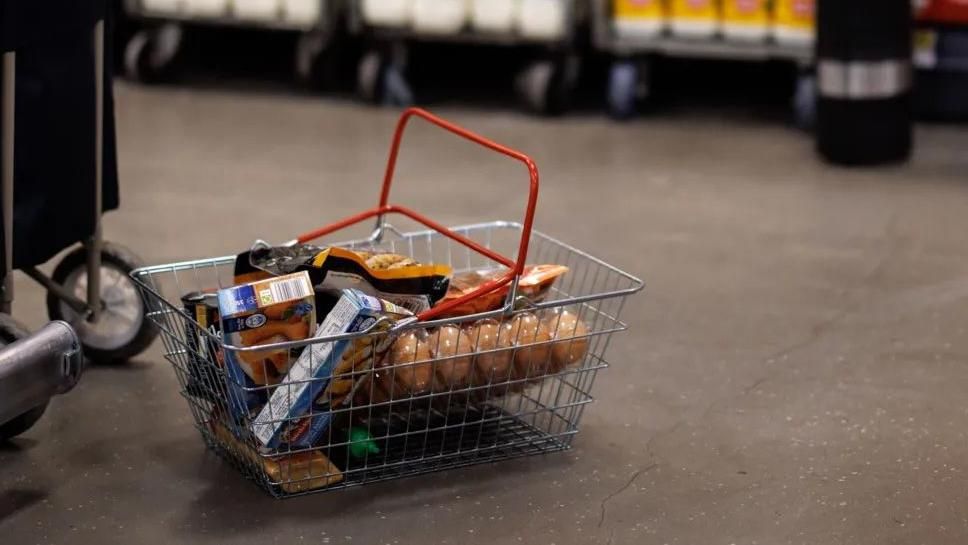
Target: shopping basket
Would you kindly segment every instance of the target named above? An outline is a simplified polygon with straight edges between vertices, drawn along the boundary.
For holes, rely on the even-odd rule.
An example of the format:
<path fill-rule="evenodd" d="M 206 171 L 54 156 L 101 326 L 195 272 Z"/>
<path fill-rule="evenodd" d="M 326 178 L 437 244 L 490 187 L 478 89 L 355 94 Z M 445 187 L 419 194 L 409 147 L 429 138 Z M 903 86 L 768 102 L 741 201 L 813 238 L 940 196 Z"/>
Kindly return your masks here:
<path fill-rule="evenodd" d="M 642 289 L 642 281 L 575 248 L 531 229 L 538 193 L 538 170 L 529 157 L 472 133 L 420 109 L 408 109 L 401 117 L 394 135 L 379 206 L 299 237 L 289 244 L 304 243 L 376 217 L 376 229 L 368 238 L 336 244 L 348 249 L 402 254 L 424 263 L 448 263 L 455 273 L 505 267 L 507 273 L 452 301 L 434 307 L 387 330 L 376 325 L 359 333 L 242 348 L 228 344 L 184 310 L 180 299 L 185 293 L 233 286 L 234 256 L 147 267 L 131 273 L 143 292 L 149 315 L 162 332 L 166 358 L 171 362 L 198 429 L 207 445 L 272 495 L 282 497 L 334 489 L 468 465 L 568 449 L 578 429 L 584 407 L 592 401 L 591 389 L 597 372 L 607 366 L 605 355 L 611 335 L 627 328 L 620 316 L 626 297 Z M 433 386 L 420 393 L 378 390 L 374 367 L 354 369 L 350 374 L 355 391 L 341 404 L 330 406 L 327 435 L 310 448 L 266 450 L 252 432 L 253 418 L 229 418 L 231 390 L 266 394 L 275 387 L 246 388 L 225 374 L 219 359 L 229 352 L 310 348 L 314 345 L 350 340 L 379 354 L 389 342 L 409 333 L 464 328 L 487 321 L 498 325 L 532 316 L 557 316 L 557 330 L 548 335 L 484 349 L 479 341 L 460 334 L 450 358 L 414 357 L 414 361 L 397 363 L 381 372 L 411 373 L 432 370 Z M 409 119 L 416 116 L 452 133 L 525 164 L 531 180 L 524 223 L 500 221 L 447 228 L 403 206 L 388 204 L 401 139 Z M 526 263 L 557 263 L 570 268 L 539 301 L 519 294 L 518 283 Z M 455 318 L 441 318 L 451 308 L 500 289 L 508 290 L 503 308 Z M 391 214 L 402 215 L 428 227 L 424 230 L 402 233 L 385 220 Z M 439 380 L 461 358 L 476 371 L 458 382 Z M 572 357 L 567 366 L 552 368 L 547 363 L 558 350 Z M 486 360 L 494 364 L 483 377 L 480 364 Z M 428 353 L 441 355 L 439 344 Z M 281 424 L 299 426 L 294 418 Z"/>

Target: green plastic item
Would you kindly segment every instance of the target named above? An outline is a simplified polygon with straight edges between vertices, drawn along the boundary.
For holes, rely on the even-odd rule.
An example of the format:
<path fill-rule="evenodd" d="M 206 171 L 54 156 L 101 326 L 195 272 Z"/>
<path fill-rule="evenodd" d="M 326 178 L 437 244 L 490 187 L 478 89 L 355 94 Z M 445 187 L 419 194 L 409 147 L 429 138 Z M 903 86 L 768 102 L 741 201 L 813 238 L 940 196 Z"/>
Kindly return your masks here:
<path fill-rule="evenodd" d="M 349 452 L 351 456 L 356 459 L 364 458 L 369 454 L 377 454 L 381 451 L 366 428 L 358 427 L 352 427 L 350 431 L 349 440 Z"/>

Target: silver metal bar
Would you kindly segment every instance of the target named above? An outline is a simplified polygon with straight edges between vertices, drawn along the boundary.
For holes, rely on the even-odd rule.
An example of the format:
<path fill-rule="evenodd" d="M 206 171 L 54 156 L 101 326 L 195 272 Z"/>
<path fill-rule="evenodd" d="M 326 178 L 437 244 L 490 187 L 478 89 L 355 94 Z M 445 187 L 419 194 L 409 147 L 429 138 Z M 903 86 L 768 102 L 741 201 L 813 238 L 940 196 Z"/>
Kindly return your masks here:
<path fill-rule="evenodd" d="M 64 302 L 80 315 L 86 319 L 91 311 L 87 303 L 79 298 L 59 284 L 55 282 L 35 267 L 25 267 L 22 270 L 27 276 L 43 286 L 47 290 L 57 296 L 60 300 Z"/>
<path fill-rule="evenodd" d="M 10 314 L 13 300 L 13 250 L 14 176 L 16 68 L 16 53 L 6 51 L 3 55 L 2 110 L 2 135 L 0 135 L 2 151 L 2 193 L 0 197 L 2 201 L 4 253 L 5 260 L 2 293 L 2 300 L 0 300 L 0 312 Z"/>
<path fill-rule="evenodd" d="M 98 319 L 101 311 L 100 290 L 101 249 L 103 244 L 101 218 L 103 204 L 102 199 L 103 177 L 103 129 L 104 107 L 104 19 L 96 21 L 93 32 L 94 52 L 95 94 L 95 169 L 94 230 L 92 235 L 85 244 L 87 249 L 87 271 L 88 275 L 87 294 L 87 302 L 91 312 L 88 320 L 95 323 Z"/>
<path fill-rule="evenodd" d="M 0 349 L 0 423 L 6 422 L 34 408 L 42 405 L 55 395 L 66 393 L 76 385 L 83 370 L 83 356 L 79 339 L 71 326 L 62 320 L 49 323 L 31 336 Z"/>

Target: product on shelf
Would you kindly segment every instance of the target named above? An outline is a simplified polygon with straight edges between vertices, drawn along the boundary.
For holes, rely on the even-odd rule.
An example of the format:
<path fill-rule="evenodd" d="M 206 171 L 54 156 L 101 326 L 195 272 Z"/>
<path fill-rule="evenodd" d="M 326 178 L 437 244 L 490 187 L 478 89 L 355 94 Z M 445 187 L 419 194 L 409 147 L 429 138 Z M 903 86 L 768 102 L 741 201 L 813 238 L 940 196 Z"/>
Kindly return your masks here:
<path fill-rule="evenodd" d="M 279 12 L 280 6 L 279 0 L 233 0 L 233 15 L 240 19 L 252 20 L 259 21 L 274 20 Z"/>
<path fill-rule="evenodd" d="M 564 37 L 569 26 L 567 5 L 565 0 L 521 0 L 520 9 L 517 21 L 518 32 L 525 37 L 538 40 L 555 40 Z"/>
<path fill-rule="evenodd" d="M 565 274 L 569 268 L 559 265 L 526 266 L 518 283 L 518 294 L 536 302 L 543 300 L 557 278 Z M 471 293 L 485 284 L 498 279 L 507 273 L 507 269 L 492 269 L 483 271 L 471 271 L 455 275 L 451 280 L 445 296 L 438 304 L 442 304 L 459 298 Z M 503 307 L 510 285 L 505 286 L 470 300 L 441 314 L 441 317 L 452 317 L 465 316 L 498 309 Z"/>
<path fill-rule="evenodd" d="M 519 8 L 519 0 L 472 0 L 471 23 L 474 29 L 482 32 L 505 33 L 510 33 L 513 29 L 516 14 Z"/>
<path fill-rule="evenodd" d="M 196 16 L 209 17 L 221 17 L 229 15 L 230 4 L 229 0 L 186 0 L 182 2 L 186 13 Z"/>
<path fill-rule="evenodd" d="M 319 22 L 321 13 L 320 11 L 321 5 L 318 0 L 283 0 L 282 2 L 284 19 L 289 22 L 299 24 L 307 27 L 315 24 Z"/>
<path fill-rule="evenodd" d="M 461 31 L 468 21 L 469 14 L 468 0 L 413 0 L 413 28 L 416 32 L 424 34 L 455 34 Z"/>
<path fill-rule="evenodd" d="M 772 35 L 777 43 L 797 47 L 808 47 L 812 45 L 815 39 L 815 0 L 773 0 L 773 12 Z"/>
<path fill-rule="evenodd" d="M 627 38 L 647 38 L 657 36 L 666 28 L 668 15 L 666 7 L 666 0 L 612 0 L 613 6 L 613 26 L 615 31 L 619 36 Z"/>
<path fill-rule="evenodd" d="M 736 41 L 753 42 L 761 42 L 767 39 L 770 33 L 770 12 L 768 0 L 722 0 L 722 33 L 728 39 Z"/>
<path fill-rule="evenodd" d="M 315 297 L 307 273 L 302 272 L 218 290 L 218 299 L 224 343 L 240 349 L 281 342 L 304 340 L 310 337 L 316 329 Z M 288 349 L 246 351 L 229 349 L 223 353 L 230 396 L 230 407 L 237 418 L 244 417 L 264 400 L 265 391 L 257 387 L 278 383 L 289 370 L 291 355 Z"/>
<path fill-rule="evenodd" d="M 361 11 L 362 17 L 365 23 L 372 26 L 383 27 L 408 27 L 412 19 L 412 9 L 414 0 L 359 0 L 361 3 Z"/>
<path fill-rule="evenodd" d="M 719 30 L 720 22 L 720 0 L 670 0 L 670 29 L 674 35 L 685 38 L 700 38 L 705 39 L 714 37 Z"/>
<path fill-rule="evenodd" d="M 182 0 L 142 0 L 142 5 L 145 10 L 152 13 L 160 14 L 175 14 L 179 13 L 183 4 Z"/>
<path fill-rule="evenodd" d="M 356 339 L 313 343 L 304 350 L 254 419 L 253 431 L 257 439 L 265 446 L 275 448 L 282 444 L 297 447 L 314 445 L 329 426 L 332 415 L 331 410 L 340 406 L 354 394 L 353 390 L 364 374 L 388 347 L 388 340 L 379 336 L 365 336 Z M 319 338 L 368 331 L 387 331 L 394 322 L 413 316 L 406 309 L 378 299 L 357 290 L 344 290 L 337 304 L 318 328 L 315 336 Z"/>
<path fill-rule="evenodd" d="M 447 293 L 451 271 L 451 267 L 434 264 L 421 264 L 408 257 L 390 253 L 377 253 L 333 247 L 322 248 L 311 245 L 273 247 L 257 244 L 253 249 L 237 256 L 235 264 L 235 281 L 239 282 L 263 275 L 278 275 L 301 271 L 308 272 L 317 295 L 318 314 L 322 316 L 332 308 L 344 289 L 357 289 L 367 294 L 406 308 L 415 314 L 428 309 Z"/>

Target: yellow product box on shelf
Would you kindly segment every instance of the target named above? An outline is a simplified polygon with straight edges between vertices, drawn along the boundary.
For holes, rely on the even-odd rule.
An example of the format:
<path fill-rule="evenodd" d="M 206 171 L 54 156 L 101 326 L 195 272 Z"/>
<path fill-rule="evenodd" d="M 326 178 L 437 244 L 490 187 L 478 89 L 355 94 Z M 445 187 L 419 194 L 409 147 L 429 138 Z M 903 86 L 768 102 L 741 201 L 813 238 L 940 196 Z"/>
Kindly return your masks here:
<path fill-rule="evenodd" d="M 773 26 L 775 38 L 781 43 L 786 42 L 799 43 L 812 41 L 814 36 L 815 20 L 815 0 L 773 0 Z"/>
<path fill-rule="evenodd" d="M 714 21 L 719 18 L 719 0 L 671 0 L 670 5 L 672 18 L 679 20 Z"/>
<path fill-rule="evenodd" d="M 664 28 L 667 17 L 667 0 L 613 0 L 613 24 L 615 29 L 620 35 L 631 36 L 656 35 Z"/>
<path fill-rule="evenodd" d="M 767 0 L 724 0 L 723 5 L 723 21 L 729 23 L 751 25 L 766 25 L 770 20 Z"/>
<path fill-rule="evenodd" d="M 769 33 L 770 13 L 768 0 L 723 0 L 722 12 L 723 32 L 726 37 L 743 40 L 764 40 Z"/>
<path fill-rule="evenodd" d="M 720 0 L 670 0 L 670 27 L 674 35 L 689 38 L 708 38 L 714 36 L 719 28 L 720 8 Z"/>

